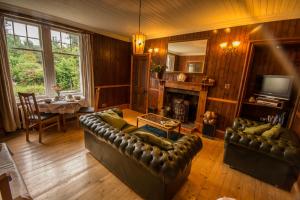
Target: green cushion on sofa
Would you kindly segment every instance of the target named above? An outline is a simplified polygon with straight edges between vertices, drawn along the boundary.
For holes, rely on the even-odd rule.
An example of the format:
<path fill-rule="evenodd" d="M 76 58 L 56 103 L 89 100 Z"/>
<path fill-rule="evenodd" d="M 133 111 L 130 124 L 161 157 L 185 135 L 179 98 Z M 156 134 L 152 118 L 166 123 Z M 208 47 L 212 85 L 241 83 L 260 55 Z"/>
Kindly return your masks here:
<path fill-rule="evenodd" d="M 281 131 L 281 126 L 282 125 L 278 124 L 274 126 L 270 129 L 266 131 L 262 134 L 262 137 L 268 138 L 269 140 L 269 138 L 273 139 L 277 139 L 280 135 Z"/>
<path fill-rule="evenodd" d="M 151 143 L 149 144 L 155 145 L 165 150 L 169 150 L 173 149 L 173 145 L 171 141 L 165 138 L 162 138 L 155 135 L 151 133 L 144 131 L 137 131 L 133 133 L 133 134 L 142 139 L 142 141 L 146 142 L 147 143 Z"/>
<path fill-rule="evenodd" d="M 121 110 L 118 108 L 111 108 L 113 109 L 109 109 L 116 113 L 121 117 L 123 117 L 123 113 L 122 110 Z"/>
<path fill-rule="evenodd" d="M 128 124 L 126 124 L 121 130 L 126 133 L 130 133 L 138 129 L 136 128 L 138 127 Z"/>
<path fill-rule="evenodd" d="M 269 123 L 265 124 L 264 124 L 257 126 L 248 127 L 243 130 L 243 132 L 249 134 L 253 134 L 260 135 L 267 130 L 268 130 L 273 126 Z"/>
<path fill-rule="evenodd" d="M 116 113 L 110 110 L 107 111 L 103 112 L 102 112 L 98 114 L 102 119 L 103 120 L 115 128 L 119 129 L 120 130 L 128 123 Z"/>

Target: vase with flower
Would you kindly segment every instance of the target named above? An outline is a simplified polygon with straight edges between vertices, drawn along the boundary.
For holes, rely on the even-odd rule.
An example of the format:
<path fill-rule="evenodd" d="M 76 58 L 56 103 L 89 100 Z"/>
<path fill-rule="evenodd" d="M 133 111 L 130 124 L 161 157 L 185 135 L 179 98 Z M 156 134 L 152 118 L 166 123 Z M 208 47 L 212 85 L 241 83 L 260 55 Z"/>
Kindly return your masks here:
<path fill-rule="evenodd" d="M 62 89 L 61 88 L 59 85 L 53 85 L 52 88 L 56 93 L 57 95 L 55 98 L 55 100 L 59 100 L 60 98 L 60 93 Z"/>

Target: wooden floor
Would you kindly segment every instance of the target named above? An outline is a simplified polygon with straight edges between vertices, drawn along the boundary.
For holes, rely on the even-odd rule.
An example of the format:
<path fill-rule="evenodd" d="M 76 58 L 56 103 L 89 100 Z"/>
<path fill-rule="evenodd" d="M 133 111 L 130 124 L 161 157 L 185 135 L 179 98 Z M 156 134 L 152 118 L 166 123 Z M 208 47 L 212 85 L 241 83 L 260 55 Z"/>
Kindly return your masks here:
<path fill-rule="evenodd" d="M 32 132 L 30 144 L 25 141 L 25 134 L 19 134 L 10 138 L 6 141 L 14 154 L 14 158 L 24 178 L 30 193 L 34 199 L 53 199 L 57 200 L 76 199 L 105 199 L 109 200 L 120 199 L 142 199 L 113 175 L 88 153 L 84 146 L 83 135 L 83 131 L 70 123 L 67 132 L 58 132 L 54 129 L 44 133 L 44 144 L 39 144 L 37 134 Z M 174 199 L 203 200 L 216 199 L 223 196 L 232 197 L 241 200 L 250 200 L 254 199 L 261 200 L 287 200 L 292 199 L 291 194 L 267 184 L 234 170 L 223 164 L 222 160 L 223 156 L 223 140 L 211 140 L 203 138 L 204 147 L 193 161 L 191 173 L 187 181 L 177 194 Z M 139 114 L 130 110 L 125 110 L 125 117 L 130 123 L 135 124 L 135 118 Z"/>

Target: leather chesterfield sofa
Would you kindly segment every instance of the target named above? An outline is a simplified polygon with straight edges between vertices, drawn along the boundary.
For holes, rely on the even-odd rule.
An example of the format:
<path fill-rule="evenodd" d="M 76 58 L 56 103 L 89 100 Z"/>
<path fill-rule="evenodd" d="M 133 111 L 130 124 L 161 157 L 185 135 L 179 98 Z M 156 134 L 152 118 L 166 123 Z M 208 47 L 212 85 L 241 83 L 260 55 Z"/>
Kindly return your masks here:
<path fill-rule="evenodd" d="M 296 135 L 287 129 L 282 128 L 282 131 L 278 139 L 268 139 L 259 135 L 247 134 L 242 131 L 247 127 L 253 127 L 261 124 L 261 122 L 252 121 L 247 119 L 237 118 L 234 121 L 233 126 L 227 129 L 225 135 L 225 142 L 224 163 L 228 164 L 231 167 L 270 184 L 289 191 L 296 180 L 299 172 L 300 172 L 300 149 L 299 140 Z"/>
<path fill-rule="evenodd" d="M 84 129 L 85 146 L 96 159 L 100 161 L 103 165 L 138 194 L 145 199 L 161 200 L 166 199 L 171 199 L 187 178 L 190 172 L 192 159 L 202 147 L 202 143 L 200 138 L 194 135 L 185 135 L 173 143 L 174 148 L 171 150 L 162 150 L 157 146 L 146 143 L 134 135 L 126 133 L 115 128 L 105 122 L 96 113 L 85 115 L 79 118 L 81 125 Z M 117 113 L 122 117 L 122 114 Z"/>

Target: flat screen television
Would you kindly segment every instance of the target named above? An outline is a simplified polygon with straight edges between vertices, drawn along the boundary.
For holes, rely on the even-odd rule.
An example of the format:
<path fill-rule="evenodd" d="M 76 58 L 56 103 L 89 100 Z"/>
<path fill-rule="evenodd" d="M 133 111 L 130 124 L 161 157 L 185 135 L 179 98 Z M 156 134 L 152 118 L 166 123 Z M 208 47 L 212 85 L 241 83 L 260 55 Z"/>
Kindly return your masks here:
<path fill-rule="evenodd" d="M 264 76 L 259 76 L 257 77 L 256 88 L 258 95 L 267 97 L 280 99 L 285 100 L 289 100 L 290 98 L 292 87 L 293 82 L 293 78 L 291 76 L 277 75 L 262 75 Z"/>

